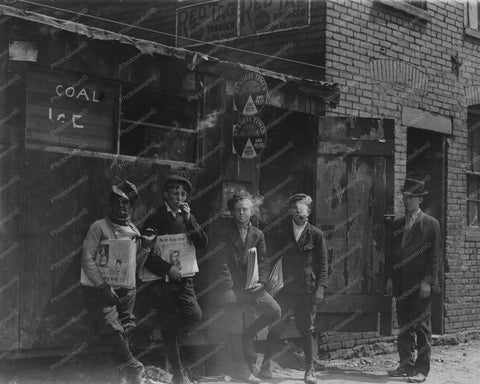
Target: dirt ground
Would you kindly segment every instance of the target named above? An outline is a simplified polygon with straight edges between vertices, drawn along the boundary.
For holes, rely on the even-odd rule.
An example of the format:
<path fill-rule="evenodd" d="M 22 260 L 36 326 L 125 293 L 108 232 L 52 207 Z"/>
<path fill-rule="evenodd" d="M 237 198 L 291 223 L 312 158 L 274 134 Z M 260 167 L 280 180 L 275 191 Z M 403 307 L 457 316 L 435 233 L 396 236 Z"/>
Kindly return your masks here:
<path fill-rule="evenodd" d="M 1 368 L 0 375 L 0 384 L 72 384 L 89 383 L 116 384 L 121 383 L 120 379 L 110 368 L 106 367 L 101 358 L 97 358 L 88 362 L 68 364 L 58 369 L 52 369 L 54 361 L 47 359 L 4 363 Z M 474 340 L 463 344 L 452 346 L 433 346 L 431 371 L 426 383 L 443 384 L 480 384 L 480 340 Z M 320 384 L 325 383 L 339 384 L 344 383 L 401 383 L 406 381 L 400 378 L 391 378 L 386 375 L 386 371 L 396 367 L 398 359 L 397 354 L 389 354 L 345 360 L 322 360 L 317 375 Z M 274 366 L 274 379 L 265 382 L 276 384 L 297 384 L 302 382 L 303 372 L 298 370 L 290 369 L 284 369 Z M 151 366 L 147 370 L 148 379 L 144 380 L 145 384 L 151 384 L 161 382 L 168 382 L 170 375 L 165 375 L 163 371 Z M 202 377 L 197 380 L 197 384 L 215 384 L 228 382 L 235 384 L 228 376 L 219 376 L 215 377 Z"/>

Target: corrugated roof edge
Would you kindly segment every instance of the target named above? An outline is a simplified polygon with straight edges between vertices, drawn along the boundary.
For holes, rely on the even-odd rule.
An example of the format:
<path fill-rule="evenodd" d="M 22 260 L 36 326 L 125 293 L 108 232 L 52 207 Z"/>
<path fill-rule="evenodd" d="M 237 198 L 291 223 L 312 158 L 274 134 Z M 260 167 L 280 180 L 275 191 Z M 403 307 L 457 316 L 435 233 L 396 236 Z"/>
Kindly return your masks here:
<path fill-rule="evenodd" d="M 221 60 L 203 53 L 182 48 L 178 48 L 147 40 L 136 38 L 110 31 L 82 24 L 12 7 L 0 5 L 0 14 L 33 22 L 46 25 L 88 37 L 92 39 L 116 41 L 122 43 L 134 46 L 142 53 L 152 55 L 156 54 L 173 57 L 186 61 L 192 67 L 194 67 L 208 63 L 216 66 L 228 67 L 231 69 L 236 69 L 238 78 L 245 72 L 253 72 L 290 84 L 293 82 L 298 84 L 297 89 L 303 93 L 324 99 L 331 106 L 335 107 L 338 103 L 340 95 L 340 86 L 336 83 L 310 79 L 303 79 L 292 75 L 271 71 L 246 64 L 237 63 Z"/>

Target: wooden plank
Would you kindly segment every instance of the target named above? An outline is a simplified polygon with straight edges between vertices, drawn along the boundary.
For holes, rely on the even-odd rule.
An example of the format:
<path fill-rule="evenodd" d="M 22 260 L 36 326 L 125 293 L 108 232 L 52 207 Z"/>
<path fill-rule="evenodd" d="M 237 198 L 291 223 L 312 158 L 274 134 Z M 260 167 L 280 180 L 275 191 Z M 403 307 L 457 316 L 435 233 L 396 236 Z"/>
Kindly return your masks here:
<path fill-rule="evenodd" d="M 393 140 L 380 141 L 382 140 L 342 139 L 328 139 L 328 141 L 322 141 L 319 143 L 318 150 L 319 155 L 327 154 L 349 156 L 387 156 L 385 157 L 393 156 L 394 144 Z"/>
<path fill-rule="evenodd" d="M 373 230 L 372 231 L 371 268 L 371 293 L 376 294 L 383 294 L 385 287 L 384 288 L 385 245 L 386 225 L 384 216 L 387 212 L 386 195 L 386 159 L 379 157 L 374 159 L 373 190 L 373 199 L 374 203 L 372 206 L 373 210 L 372 219 Z"/>
<path fill-rule="evenodd" d="M 346 260 L 349 256 L 346 244 L 346 230 L 345 221 L 347 217 L 347 207 L 346 200 L 341 192 L 346 183 L 346 162 L 331 156 L 319 156 L 317 160 L 317 188 L 316 209 L 316 223 L 322 228 L 327 240 L 329 276 L 327 292 L 340 292 L 345 286 L 345 278 L 344 276 Z"/>
<path fill-rule="evenodd" d="M 373 179 L 373 163 L 370 158 L 351 156 L 348 166 L 348 184 L 344 187 L 345 191 L 347 203 L 347 221 L 346 226 L 347 232 L 346 241 L 348 250 L 355 250 L 354 254 L 346 259 L 347 264 L 346 277 L 346 286 L 348 293 L 370 293 L 371 267 L 371 262 L 370 257 L 372 245 L 372 227 L 373 189 L 372 191 Z"/>
<path fill-rule="evenodd" d="M 26 90 L 26 63 L 9 63 L 8 55 L 3 55 L 0 59 L 0 84 L 11 84 L 0 92 L 0 117 L 2 121 L 0 133 L 0 259 L 1 266 L 0 273 L 0 350 L 2 350 L 2 357 L 7 357 L 19 347 L 19 329 L 22 272 L 21 267 L 24 244 L 22 237 L 23 211 L 22 205 L 24 190 L 25 175 L 22 166 L 22 161 L 24 157 L 24 136 L 25 116 L 24 97 Z M 8 33 L 0 26 L 0 51 L 5 52 L 8 42 Z"/>

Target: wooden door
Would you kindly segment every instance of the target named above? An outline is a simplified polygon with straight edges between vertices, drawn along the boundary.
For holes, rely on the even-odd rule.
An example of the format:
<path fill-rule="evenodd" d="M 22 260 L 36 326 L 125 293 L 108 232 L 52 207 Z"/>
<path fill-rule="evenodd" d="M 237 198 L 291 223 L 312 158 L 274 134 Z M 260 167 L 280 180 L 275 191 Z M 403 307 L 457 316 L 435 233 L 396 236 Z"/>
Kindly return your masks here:
<path fill-rule="evenodd" d="M 319 312 L 323 314 L 318 328 L 323 331 L 380 331 L 387 334 L 391 332 L 391 300 L 384 296 L 384 280 L 386 221 L 383 215 L 393 212 L 393 156 L 394 146 L 393 139 L 394 121 L 389 119 L 351 118 L 338 118 L 322 117 L 319 125 L 316 185 L 316 223 L 324 232 L 327 238 L 329 269 L 329 284 L 325 301 L 319 308 Z"/>

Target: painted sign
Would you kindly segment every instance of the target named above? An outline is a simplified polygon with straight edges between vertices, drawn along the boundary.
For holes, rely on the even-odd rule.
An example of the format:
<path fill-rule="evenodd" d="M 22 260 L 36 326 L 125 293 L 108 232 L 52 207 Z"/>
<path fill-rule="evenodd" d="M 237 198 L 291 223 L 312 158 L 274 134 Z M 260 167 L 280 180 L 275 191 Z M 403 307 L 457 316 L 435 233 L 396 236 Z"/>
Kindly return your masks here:
<path fill-rule="evenodd" d="M 245 159 L 251 159 L 259 155 L 266 145 L 266 128 L 263 122 L 259 118 L 252 116 L 247 116 L 240 119 L 238 123 L 233 128 L 233 151 Z"/>
<path fill-rule="evenodd" d="M 204 42 L 217 41 L 237 37 L 237 16 L 238 9 L 237 0 L 216 0 L 179 8 L 176 11 L 176 28 L 177 46 L 198 45 L 199 41 Z"/>
<path fill-rule="evenodd" d="M 239 36 L 246 36 L 254 34 L 266 33 L 309 25 L 310 13 L 310 0 L 243 0 L 239 2 L 239 17 L 240 21 L 239 32 Z"/>
<path fill-rule="evenodd" d="M 114 138 L 115 128 L 114 119 L 116 96 L 116 89 L 114 85 L 91 80 L 87 74 L 59 73 L 37 69 L 30 69 L 27 90 L 27 105 L 26 134 L 27 144 L 53 145 L 111 152 L 114 148 Z"/>
<path fill-rule="evenodd" d="M 263 107 L 266 104 L 268 95 L 268 86 L 265 79 L 259 74 L 253 72 L 249 72 L 242 76 L 242 78 L 236 84 L 234 92 L 234 99 L 237 110 L 244 115 L 249 116 L 257 114 Z"/>
<path fill-rule="evenodd" d="M 176 13 L 176 30 L 177 46 L 185 46 L 198 45 L 204 42 L 212 42 L 233 39 L 244 36 L 273 32 L 306 26 L 310 24 L 310 0 L 215 0 L 177 8 Z"/>

